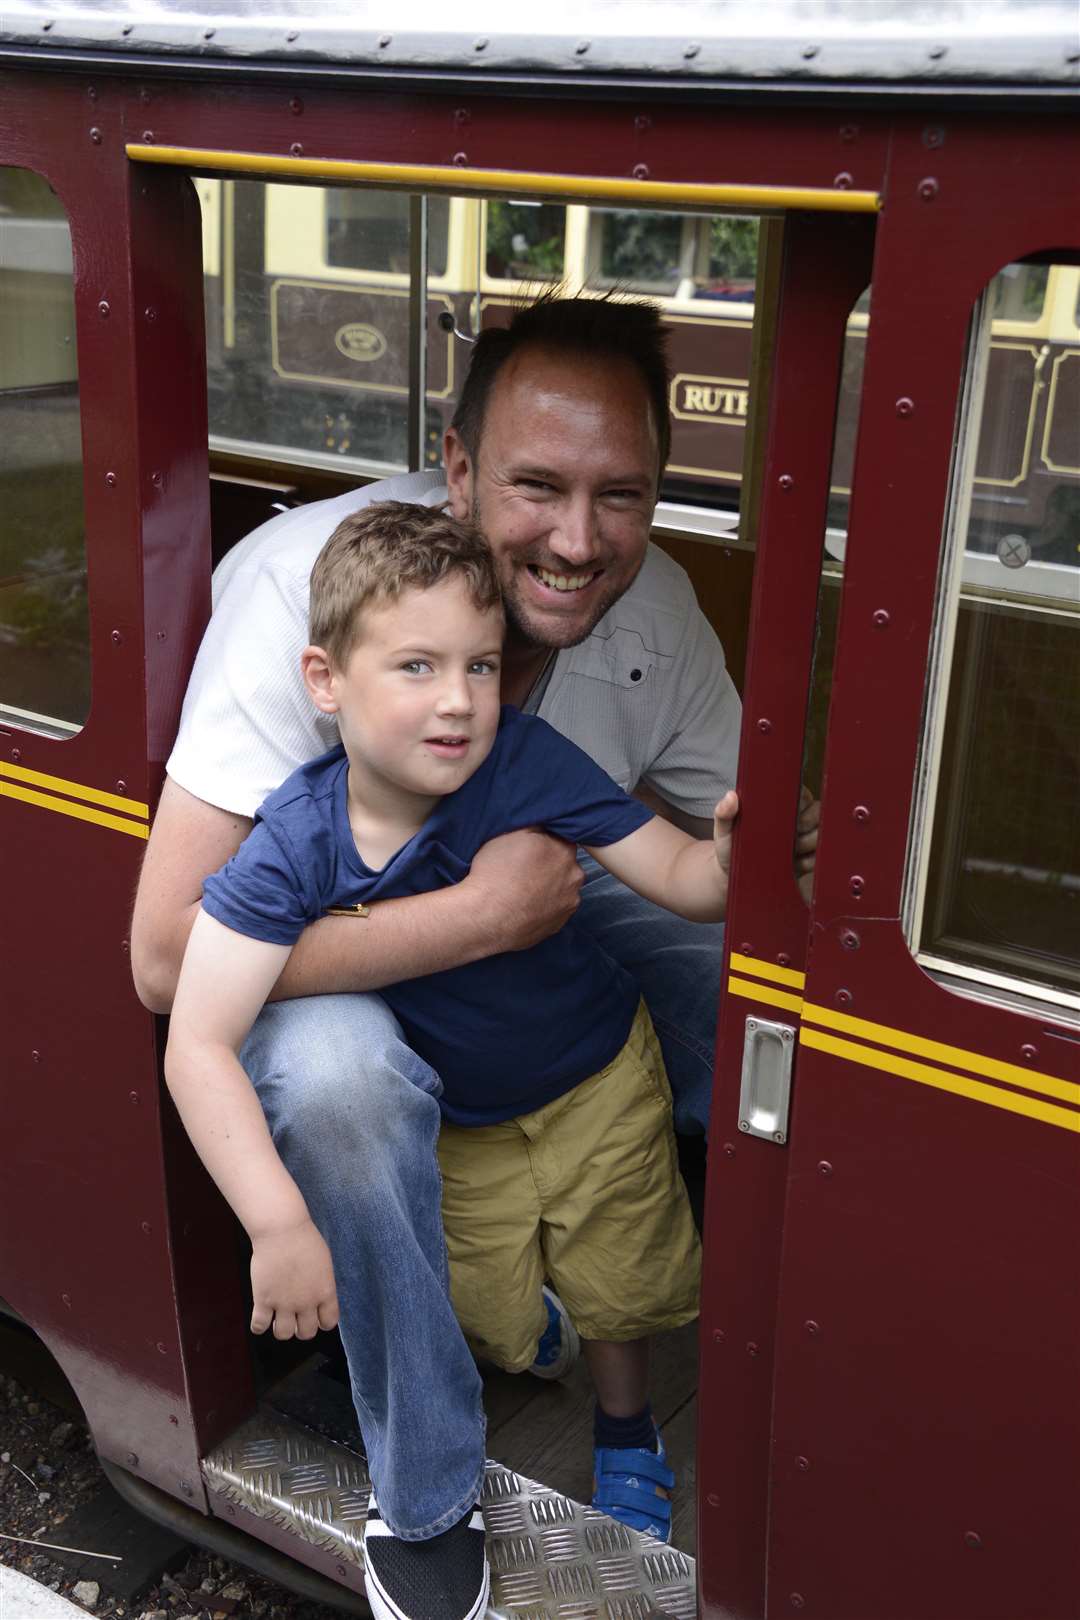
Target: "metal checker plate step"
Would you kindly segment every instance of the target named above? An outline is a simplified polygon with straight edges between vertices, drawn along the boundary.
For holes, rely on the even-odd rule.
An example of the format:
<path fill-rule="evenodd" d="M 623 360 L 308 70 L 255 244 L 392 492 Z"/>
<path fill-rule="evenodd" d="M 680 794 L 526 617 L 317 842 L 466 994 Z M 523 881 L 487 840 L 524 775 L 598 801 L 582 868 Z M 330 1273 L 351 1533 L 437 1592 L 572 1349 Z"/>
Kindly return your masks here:
<path fill-rule="evenodd" d="M 492 1581 L 490 1616 L 521 1620 L 691 1620 L 697 1614 L 694 1560 L 495 1463 L 489 1461 L 482 1500 Z M 292 1532 L 328 1554 L 363 1566 L 362 1536 L 371 1486 L 364 1457 L 264 1408 L 202 1462 L 209 1493 Z"/>

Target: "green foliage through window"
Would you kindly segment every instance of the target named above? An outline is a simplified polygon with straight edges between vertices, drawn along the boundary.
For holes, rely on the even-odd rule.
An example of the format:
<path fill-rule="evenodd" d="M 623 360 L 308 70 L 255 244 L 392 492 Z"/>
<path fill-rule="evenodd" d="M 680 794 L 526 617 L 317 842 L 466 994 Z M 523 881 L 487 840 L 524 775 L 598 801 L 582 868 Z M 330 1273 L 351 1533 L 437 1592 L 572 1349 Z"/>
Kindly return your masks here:
<path fill-rule="evenodd" d="M 564 265 L 565 207 L 555 205 L 492 199 L 487 206 L 486 254 L 486 273 L 493 278 L 530 281 L 557 280 L 562 276 Z"/>
<path fill-rule="evenodd" d="M 715 215 L 709 222 L 709 276 L 753 280 L 756 272 L 758 244 L 758 219 Z"/>

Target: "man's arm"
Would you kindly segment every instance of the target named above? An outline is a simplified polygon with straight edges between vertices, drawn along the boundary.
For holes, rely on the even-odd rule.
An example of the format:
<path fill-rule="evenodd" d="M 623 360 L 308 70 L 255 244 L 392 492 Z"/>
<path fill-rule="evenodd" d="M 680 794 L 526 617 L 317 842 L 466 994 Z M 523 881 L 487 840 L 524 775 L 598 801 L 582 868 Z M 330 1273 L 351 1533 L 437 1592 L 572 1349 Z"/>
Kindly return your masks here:
<path fill-rule="evenodd" d="M 156 1012 L 170 1011 L 188 938 L 200 906 L 203 879 L 222 865 L 236 852 L 251 826 L 251 820 L 207 804 L 166 778 L 151 830 L 135 898 L 131 937 L 131 959 L 136 991 L 145 1006 Z"/>
<path fill-rule="evenodd" d="M 582 875 L 571 846 L 529 828 L 493 840 L 478 851 L 469 874 L 456 886 L 413 897 L 378 902 L 368 918 L 324 918 L 310 926 L 298 942 L 268 999 L 371 990 L 503 952 L 527 948 L 560 929 L 577 908 Z M 132 964 L 137 994 L 152 1011 L 167 1012 L 171 1007 L 186 943 L 199 910 L 203 880 L 234 854 L 251 826 L 249 819 L 213 807 L 167 779 L 153 824 L 136 897 L 132 929 Z"/>

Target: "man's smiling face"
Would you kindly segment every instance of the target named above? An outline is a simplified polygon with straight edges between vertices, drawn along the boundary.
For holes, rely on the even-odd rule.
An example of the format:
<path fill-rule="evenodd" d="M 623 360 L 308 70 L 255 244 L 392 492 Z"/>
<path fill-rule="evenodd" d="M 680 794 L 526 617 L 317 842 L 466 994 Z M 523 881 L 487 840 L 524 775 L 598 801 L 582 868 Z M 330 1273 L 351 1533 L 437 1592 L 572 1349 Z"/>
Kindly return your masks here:
<path fill-rule="evenodd" d="M 472 463 L 453 429 L 447 434 L 446 465 L 453 514 L 476 521 L 495 553 L 511 632 L 520 640 L 538 647 L 562 648 L 580 643 L 634 580 L 644 559 L 659 476 L 658 439 L 644 382 L 635 364 L 618 356 L 596 359 L 526 346 L 512 355 L 497 375 L 488 400 L 476 462 Z"/>

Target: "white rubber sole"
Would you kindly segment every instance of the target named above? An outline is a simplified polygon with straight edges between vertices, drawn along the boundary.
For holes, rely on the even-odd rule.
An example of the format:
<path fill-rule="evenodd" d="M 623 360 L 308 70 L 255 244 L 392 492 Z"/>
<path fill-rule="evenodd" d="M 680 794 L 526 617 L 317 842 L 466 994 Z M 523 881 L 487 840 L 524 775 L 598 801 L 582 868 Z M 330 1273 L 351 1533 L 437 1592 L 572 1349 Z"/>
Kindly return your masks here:
<path fill-rule="evenodd" d="M 415 1620 L 397 1605 L 382 1589 L 372 1571 L 365 1565 L 364 1581 L 366 1594 L 375 1620 Z M 460 1620 L 480 1620 L 487 1610 L 490 1596 L 490 1568 L 485 1560 L 483 1584 L 474 1604 Z"/>

